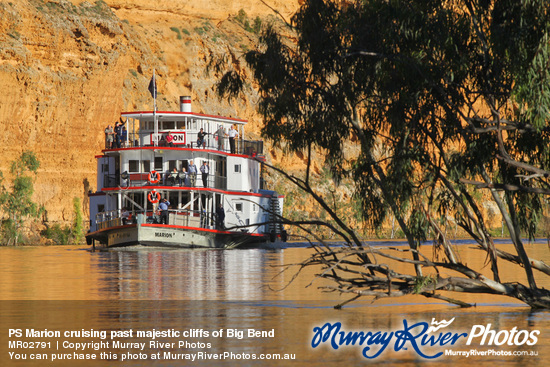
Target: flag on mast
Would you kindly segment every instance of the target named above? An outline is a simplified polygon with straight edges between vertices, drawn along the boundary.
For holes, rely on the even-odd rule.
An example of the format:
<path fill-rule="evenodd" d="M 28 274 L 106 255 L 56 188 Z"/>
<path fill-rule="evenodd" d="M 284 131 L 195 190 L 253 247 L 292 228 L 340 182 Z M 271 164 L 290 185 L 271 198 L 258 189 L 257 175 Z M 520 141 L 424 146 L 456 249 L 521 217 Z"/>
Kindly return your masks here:
<path fill-rule="evenodd" d="M 158 98 L 157 97 L 157 90 L 155 73 L 154 73 L 149 84 L 148 89 L 154 99 Z"/>

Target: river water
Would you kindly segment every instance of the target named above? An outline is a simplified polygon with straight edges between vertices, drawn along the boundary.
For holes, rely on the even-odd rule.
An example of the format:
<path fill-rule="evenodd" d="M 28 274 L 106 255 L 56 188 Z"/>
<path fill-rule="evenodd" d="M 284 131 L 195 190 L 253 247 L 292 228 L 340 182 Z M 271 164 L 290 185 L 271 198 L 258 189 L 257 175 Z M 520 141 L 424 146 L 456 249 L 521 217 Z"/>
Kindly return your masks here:
<path fill-rule="evenodd" d="M 454 294 L 450 296 L 476 304 L 476 307 L 462 309 L 446 303 L 418 296 L 375 301 L 368 299 L 351 303 L 339 311 L 332 307 L 346 299 L 338 294 L 321 292 L 318 287 L 327 284 L 316 278 L 314 269 L 306 269 L 291 283 L 296 267 L 281 273 L 285 265 L 300 263 L 313 252 L 305 245 L 293 244 L 278 250 L 155 250 L 91 252 L 88 247 L 34 247 L 0 248 L 0 297 L 1 313 L 0 362 L 2 366 L 84 365 L 103 366 L 229 366 L 234 365 L 273 366 L 280 365 L 318 366 L 370 364 L 416 366 L 428 363 L 432 366 L 473 363 L 479 366 L 545 364 L 550 362 L 550 311 L 534 311 L 512 298 L 495 296 Z M 313 348 L 320 335 L 314 335 L 314 328 L 321 329 L 326 323 L 341 324 L 341 331 L 372 333 L 362 344 L 330 346 L 331 338 Z M 411 335 L 417 335 L 426 324 L 454 320 L 448 327 L 432 332 L 435 336 L 448 334 L 448 338 L 422 345 L 420 337 L 404 344 L 399 342 L 398 332 L 408 329 Z M 483 267 L 485 256 L 469 244 L 459 244 L 459 256 L 472 268 Z M 529 255 L 550 264 L 550 250 L 545 242 L 526 245 Z M 524 280 L 519 268 L 501 263 L 502 281 Z M 539 286 L 550 288 L 549 278 L 537 275 Z M 513 252 L 512 245 L 500 244 L 499 248 Z M 431 248 L 424 245 L 424 253 L 431 257 Z M 469 335 L 480 333 L 468 344 Z M 497 335 L 489 346 L 491 333 Z M 486 331 L 487 339 L 482 343 L 482 335 Z M 381 242 L 372 245 L 389 246 Z M 487 265 L 483 271 L 489 275 Z"/>

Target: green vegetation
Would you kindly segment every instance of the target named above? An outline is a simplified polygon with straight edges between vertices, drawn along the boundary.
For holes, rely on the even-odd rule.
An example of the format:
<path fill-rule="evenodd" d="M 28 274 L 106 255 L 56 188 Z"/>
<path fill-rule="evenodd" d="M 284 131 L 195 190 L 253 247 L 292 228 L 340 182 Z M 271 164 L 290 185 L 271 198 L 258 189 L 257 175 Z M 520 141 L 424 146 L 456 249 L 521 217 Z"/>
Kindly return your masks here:
<path fill-rule="evenodd" d="M 36 2 L 36 9 L 41 12 L 46 12 L 58 15 L 64 15 L 68 14 L 75 15 L 84 15 L 110 19 L 116 18 L 110 7 L 102 0 L 98 0 L 91 4 L 86 2 L 78 6 L 69 1 L 61 2 Z"/>
<path fill-rule="evenodd" d="M 71 239 L 74 244 L 79 244 L 83 242 L 84 238 L 84 220 L 82 212 L 82 207 L 80 199 L 74 196 L 73 201 L 73 205 L 74 217 L 72 226 L 71 231 Z"/>
<path fill-rule="evenodd" d="M 3 245 L 17 245 L 22 241 L 24 225 L 27 220 L 38 219 L 44 209 L 32 201 L 32 196 L 34 192 L 34 177 L 39 167 L 40 163 L 33 152 L 27 151 L 21 154 L 20 158 L 12 162 L 10 166 L 10 172 L 13 177 L 13 182 L 11 188 L 6 188 L 3 183 L 4 177 L 0 171 L 0 206 L 2 214 L 0 231 L 1 235 L 1 241 Z"/>
<path fill-rule="evenodd" d="M 41 232 L 41 235 L 48 239 L 52 240 L 53 244 L 58 245 L 70 245 L 71 228 L 67 226 L 62 227 L 57 223 L 52 226 L 47 228 Z"/>
<path fill-rule="evenodd" d="M 542 218 L 543 198 L 550 194 L 550 133 L 550 16 L 546 0 L 519 1 L 463 0 L 444 2 L 433 0 L 368 0 L 346 4 L 331 0 L 306 0 L 292 19 L 293 36 L 282 35 L 272 26 L 265 27 L 260 38 L 262 45 L 244 55 L 260 94 L 259 111 L 265 122 L 263 133 L 274 145 L 305 156 L 310 162 L 313 152 L 322 152 L 336 184 L 347 178 L 355 182 L 355 196 L 360 199 L 362 217 L 370 228 L 379 228 L 392 217 L 408 242 L 408 258 L 396 248 L 394 256 L 411 263 L 411 271 L 421 280 L 423 268 L 432 267 L 457 271 L 461 277 L 439 282 L 434 292 L 467 287 L 474 292 L 496 293 L 520 299 L 533 307 L 550 308 L 550 292 L 537 286 L 534 270 L 550 276 L 549 266 L 528 257 L 521 236 L 524 232 L 532 239 Z M 321 195 L 312 182 L 309 167 L 301 176 L 286 175 L 287 179 L 316 201 L 337 225 L 334 230 L 349 247 L 339 252 L 320 248 L 308 264 L 322 264 L 333 271 L 322 274 L 337 283 L 331 290 L 356 295 L 410 294 L 413 290 L 407 274 L 399 274 L 380 265 L 386 253 L 370 248 L 366 252 L 357 232 L 330 204 L 330 195 Z M 491 269 L 493 279 L 486 281 L 480 277 L 481 269 L 472 269 L 455 255 L 444 228 L 457 226 L 478 244 Z M 508 230 L 515 253 L 500 253 L 491 237 L 482 205 L 487 198 L 493 201 Z M 242 87 L 244 74 L 233 65 L 228 65 L 225 74 L 220 77 L 219 90 L 221 95 L 235 97 Z M 497 259 L 518 265 L 526 284 L 502 282 Z M 422 252 L 420 243 L 430 237 L 444 248 L 445 260 L 433 265 Z M 245 26 L 248 18 L 242 10 L 235 19 Z M 476 194 L 473 188 L 484 190 L 484 195 Z M 439 298 L 454 302 L 439 293 Z"/>
<path fill-rule="evenodd" d="M 261 31 L 262 23 L 261 19 L 257 16 L 253 21 L 251 26 L 248 16 L 242 8 L 235 17 L 234 19 L 243 26 L 244 29 L 249 32 L 257 34 Z"/>
<path fill-rule="evenodd" d="M 205 34 L 207 32 L 209 28 L 207 27 L 195 27 L 194 29 L 196 33 L 200 35 L 201 36 Z"/>
<path fill-rule="evenodd" d="M 169 28 L 177 34 L 177 39 L 180 40 L 182 39 L 182 36 L 180 31 L 179 28 L 175 27 L 173 27 Z"/>
<path fill-rule="evenodd" d="M 52 240 L 53 244 L 58 245 L 75 245 L 82 244 L 84 239 L 84 223 L 80 199 L 76 197 L 73 200 L 73 221 L 71 226 L 62 226 L 57 223 L 52 226 L 47 228 L 41 232 L 41 235 L 48 239 Z"/>

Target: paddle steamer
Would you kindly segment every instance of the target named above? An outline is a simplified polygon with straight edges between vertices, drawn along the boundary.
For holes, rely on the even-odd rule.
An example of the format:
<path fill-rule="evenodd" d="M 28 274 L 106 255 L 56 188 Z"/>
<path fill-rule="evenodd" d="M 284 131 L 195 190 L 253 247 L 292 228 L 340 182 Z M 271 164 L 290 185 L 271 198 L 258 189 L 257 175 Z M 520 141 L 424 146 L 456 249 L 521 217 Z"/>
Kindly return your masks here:
<path fill-rule="evenodd" d="M 260 246 L 287 239 L 281 220 L 283 197 L 276 192 L 264 189 L 260 163 L 265 160 L 262 141 L 245 140 L 245 120 L 191 112 L 191 97 L 180 97 L 180 112 L 149 111 L 125 112 L 120 115 L 124 128 L 119 130 L 119 142 L 112 147 L 107 146 L 97 157 L 97 192 L 89 192 L 90 230 L 87 235 L 88 244 L 100 244 L 106 247 L 116 247 L 136 245 L 183 248 L 226 248 Z M 203 175 L 201 166 L 206 166 L 207 174 Z M 168 204 L 166 208 L 161 205 L 165 198 Z"/>

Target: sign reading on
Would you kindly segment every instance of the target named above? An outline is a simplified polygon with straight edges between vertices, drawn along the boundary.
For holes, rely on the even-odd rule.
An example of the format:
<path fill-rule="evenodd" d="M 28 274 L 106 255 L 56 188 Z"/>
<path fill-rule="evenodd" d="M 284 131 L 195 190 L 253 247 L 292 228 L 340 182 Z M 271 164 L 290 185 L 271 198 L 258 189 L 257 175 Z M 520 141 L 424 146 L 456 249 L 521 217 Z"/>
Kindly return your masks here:
<path fill-rule="evenodd" d="M 172 132 L 172 134 L 173 138 L 172 143 L 176 145 L 182 145 L 186 144 L 186 133 L 184 132 Z M 169 134 L 166 132 L 159 132 L 158 135 L 158 145 L 162 145 L 166 143 L 166 136 Z M 150 142 L 153 143 L 156 141 L 154 132 L 150 136 Z"/>

